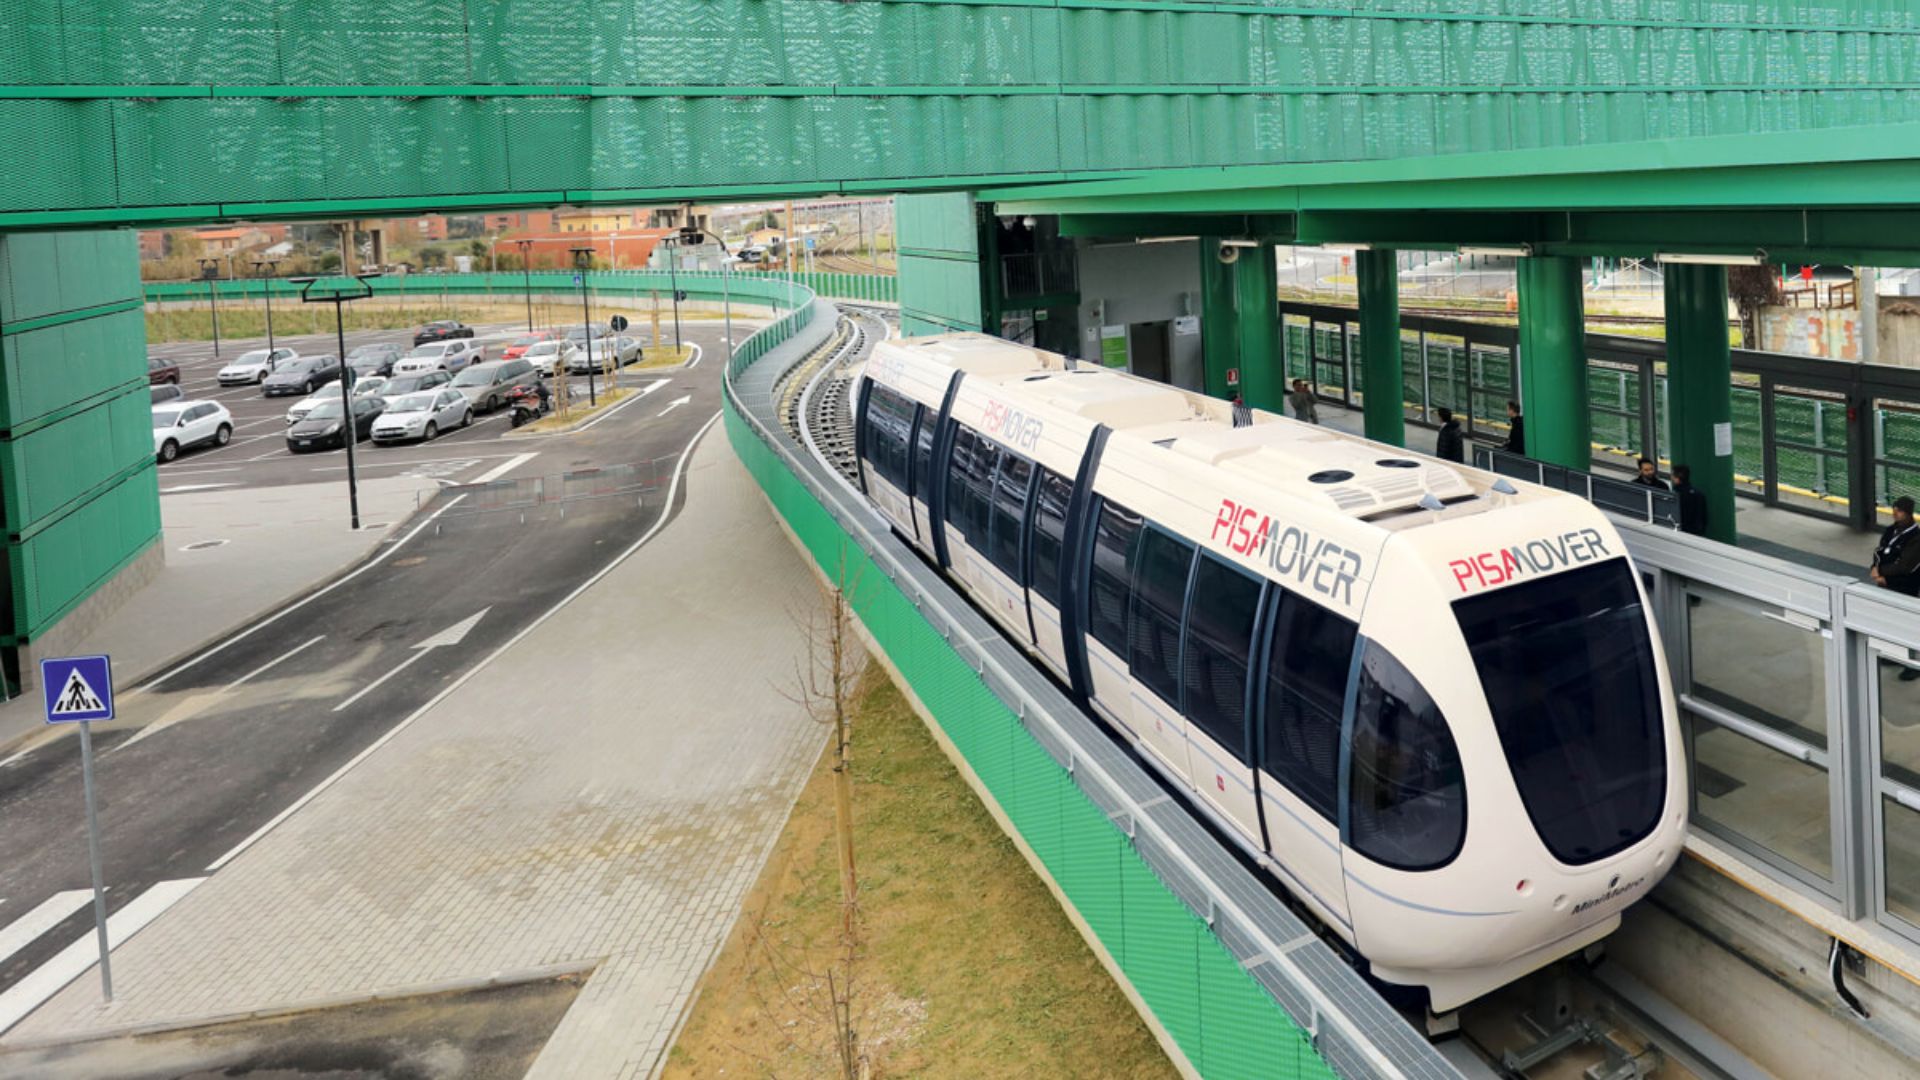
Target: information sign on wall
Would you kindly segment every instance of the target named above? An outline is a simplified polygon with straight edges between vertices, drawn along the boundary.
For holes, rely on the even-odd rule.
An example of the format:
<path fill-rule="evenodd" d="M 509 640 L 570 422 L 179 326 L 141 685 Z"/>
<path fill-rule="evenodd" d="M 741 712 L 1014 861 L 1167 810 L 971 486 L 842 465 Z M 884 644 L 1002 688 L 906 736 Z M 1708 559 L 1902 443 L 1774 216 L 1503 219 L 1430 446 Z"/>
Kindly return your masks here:
<path fill-rule="evenodd" d="M 1127 369 L 1129 362 L 1127 328 L 1124 324 L 1117 326 L 1104 326 L 1100 328 L 1101 347 L 1100 358 L 1102 366 L 1109 368 Z"/>

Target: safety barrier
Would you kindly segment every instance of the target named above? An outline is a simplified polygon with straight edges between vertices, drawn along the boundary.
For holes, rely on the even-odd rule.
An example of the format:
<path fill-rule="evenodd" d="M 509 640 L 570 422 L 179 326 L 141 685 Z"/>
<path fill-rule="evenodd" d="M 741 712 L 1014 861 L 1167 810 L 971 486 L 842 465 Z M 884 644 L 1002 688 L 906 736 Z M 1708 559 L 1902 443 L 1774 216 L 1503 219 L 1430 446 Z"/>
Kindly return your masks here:
<path fill-rule="evenodd" d="M 1205 1078 L 1450 1077 L 1459 1074 L 1393 1013 L 1254 877 L 1117 747 L 1045 682 L 1022 682 L 1022 665 L 975 612 L 951 604 L 951 594 L 862 508 L 841 500 L 839 486 L 762 415 L 771 408 L 772 373 L 814 346 L 810 337 L 771 354 L 805 327 L 824 338 L 831 306 L 812 301 L 745 343 L 728 367 L 725 418 L 731 444 L 807 553 L 830 579 L 840 582 L 855 613 L 961 758 L 977 791 L 1001 819 L 1180 1057 Z"/>

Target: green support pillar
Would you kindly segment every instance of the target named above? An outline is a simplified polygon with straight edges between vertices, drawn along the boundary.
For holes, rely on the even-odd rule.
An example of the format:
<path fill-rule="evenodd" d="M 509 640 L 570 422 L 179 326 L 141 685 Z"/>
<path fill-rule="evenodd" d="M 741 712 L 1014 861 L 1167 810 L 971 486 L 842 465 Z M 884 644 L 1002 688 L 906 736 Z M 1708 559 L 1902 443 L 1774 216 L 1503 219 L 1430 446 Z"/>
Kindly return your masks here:
<path fill-rule="evenodd" d="M 1396 446 L 1405 446 L 1403 387 L 1403 364 L 1397 290 L 1397 253 L 1384 250 L 1358 250 L 1355 262 L 1364 394 L 1363 412 L 1366 437 Z"/>
<path fill-rule="evenodd" d="M 1284 412 L 1286 388 L 1282 359 L 1277 293 L 1275 245 L 1263 241 L 1258 248 L 1235 248 L 1239 256 L 1230 264 L 1220 262 L 1218 242 L 1204 237 L 1200 243 L 1202 294 L 1202 348 L 1206 393 L 1221 398 L 1231 398 L 1236 390 L 1228 373 L 1238 371 L 1237 390 L 1249 406 L 1275 412 Z"/>
<path fill-rule="evenodd" d="M 1707 499 L 1707 536 L 1725 543 L 1736 540 L 1731 395 L 1731 374 L 1727 314 L 1727 279 L 1725 267 L 1667 264 L 1664 269 L 1670 428 L 1672 439 L 1671 462 L 1690 466 L 1692 482 Z"/>
<path fill-rule="evenodd" d="M 1525 447 L 1528 458 L 1584 471 L 1591 467 L 1591 448 L 1587 361 L 1585 353 L 1581 261 L 1572 257 L 1542 256 L 1517 259 L 1520 400 L 1525 421 Z"/>

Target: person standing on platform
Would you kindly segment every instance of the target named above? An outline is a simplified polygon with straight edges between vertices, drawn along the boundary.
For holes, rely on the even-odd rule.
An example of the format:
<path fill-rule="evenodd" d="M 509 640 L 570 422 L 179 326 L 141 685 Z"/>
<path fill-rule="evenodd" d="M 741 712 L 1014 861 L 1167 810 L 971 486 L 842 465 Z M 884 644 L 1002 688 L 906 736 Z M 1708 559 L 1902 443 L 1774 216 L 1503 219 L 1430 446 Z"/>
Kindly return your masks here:
<path fill-rule="evenodd" d="M 1677 496 L 1680 528 L 1686 534 L 1706 536 L 1707 528 L 1708 504 L 1704 493 L 1690 483 L 1690 467 L 1684 464 L 1675 464 L 1672 470 L 1673 490 Z"/>
<path fill-rule="evenodd" d="M 1871 579 L 1878 585 L 1909 596 L 1920 595 L 1920 525 L 1914 518 L 1915 501 L 1910 496 L 1902 496 L 1893 503 L 1893 522 L 1885 531 L 1875 551 L 1870 568 Z"/>
<path fill-rule="evenodd" d="M 1458 421 L 1450 409 L 1442 407 L 1437 409 L 1437 415 L 1441 422 L 1436 441 L 1435 456 L 1443 460 L 1465 464 L 1463 435 Z"/>
<path fill-rule="evenodd" d="M 1289 401 L 1293 407 L 1296 419 L 1309 423 L 1317 424 L 1317 411 L 1314 393 L 1307 381 L 1297 377 L 1293 382 L 1293 389 L 1289 396 Z"/>
<path fill-rule="evenodd" d="M 1501 448 L 1509 453 L 1525 455 L 1524 420 L 1518 401 L 1509 400 L 1506 407 L 1509 420 L 1509 436 Z"/>
<path fill-rule="evenodd" d="M 1669 489 L 1669 485 L 1658 476 L 1656 464 L 1650 459 L 1643 457 L 1638 460 L 1638 471 L 1632 482 L 1636 484 L 1664 491 Z"/>

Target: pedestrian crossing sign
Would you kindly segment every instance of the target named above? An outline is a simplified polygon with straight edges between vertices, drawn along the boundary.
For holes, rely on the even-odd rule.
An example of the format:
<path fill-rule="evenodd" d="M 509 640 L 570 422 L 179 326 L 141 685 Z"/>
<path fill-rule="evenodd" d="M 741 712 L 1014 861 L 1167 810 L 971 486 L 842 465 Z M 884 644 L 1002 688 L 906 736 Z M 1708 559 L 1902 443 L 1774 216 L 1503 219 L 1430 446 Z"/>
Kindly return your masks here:
<path fill-rule="evenodd" d="M 46 722 L 51 723 L 109 720 L 114 719 L 110 659 L 104 655 L 44 659 L 40 662 Z"/>

